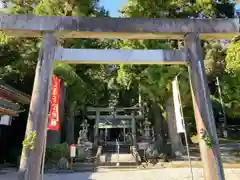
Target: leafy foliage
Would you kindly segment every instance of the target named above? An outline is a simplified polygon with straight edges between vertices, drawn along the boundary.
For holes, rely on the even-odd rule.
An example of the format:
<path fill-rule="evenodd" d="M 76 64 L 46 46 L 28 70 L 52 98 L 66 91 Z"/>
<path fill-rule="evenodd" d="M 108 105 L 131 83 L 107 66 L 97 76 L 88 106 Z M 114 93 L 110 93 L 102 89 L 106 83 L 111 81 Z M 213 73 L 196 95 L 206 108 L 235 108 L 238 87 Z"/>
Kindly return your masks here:
<path fill-rule="evenodd" d="M 226 63 L 225 59 L 226 55 L 226 48 L 225 48 L 218 42 L 209 42 L 208 44 L 207 42 L 204 48 L 208 51 L 206 51 L 205 60 L 205 68 L 207 76 L 209 81 L 215 81 L 216 79 L 216 77 L 220 77 L 224 72 L 226 67 Z"/>
<path fill-rule="evenodd" d="M 23 148 L 26 149 L 33 150 L 34 148 L 34 144 L 36 137 L 36 133 L 34 130 L 32 133 L 31 131 L 25 139 L 24 138 L 23 144 Z"/>
<path fill-rule="evenodd" d="M 232 42 L 229 46 L 227 50 L 227 54 L 226 58 L 227 66 L 226 68 L 227 72 L 231 73 L 232 72 L 237 72 L 238 74 L 240 67 L 240 36 L 235 37 L 232 41 Z"/>
<path fill-rule="evenodd" d="M 238 36 L 233 39 L 231 43 L 228 47 L 227 49 L 226 62 L 226 72 L 222 79 L 222 83 L 224 102 L 225 102 L 227 107 L 228 115 L 233 118 L 239 117 L 239 115 L 240 115 L 238 110 L 240 106 L 240 100 L 239 102 L 240 96 L 240 90 L 239 92 L 240 84 L 240 77 L 239 79 L 240 71 L 240 40 L 239 36 Z"/>

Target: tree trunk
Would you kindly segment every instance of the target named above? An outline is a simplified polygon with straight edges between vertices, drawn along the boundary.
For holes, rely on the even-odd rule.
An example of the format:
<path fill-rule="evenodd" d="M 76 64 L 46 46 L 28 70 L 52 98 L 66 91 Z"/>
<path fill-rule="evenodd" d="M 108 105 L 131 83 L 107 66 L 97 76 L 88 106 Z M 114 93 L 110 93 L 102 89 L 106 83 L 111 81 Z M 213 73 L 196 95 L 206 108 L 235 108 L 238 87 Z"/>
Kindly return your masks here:
<path fill-rule="evenodd" d="M 76 105 L 76 103 L 74 102 L 71 104 L 70 104 L 68 112 L 67 121 L 66 136 L 67 136 L 66 138 L 67 142 L 69 145 L 74 143 L 75 142 L 74 139 L 74 113 Z"/>
<path fill-rule="evenodd" d="M 156 136 L 161 135 L 162 139 L 164 136 L 164 130 L 163 123 L 164 125 L 163 120 L 163 119 L 161 110 L 159 106 L 156 102 L 153 102 L 152 106 L 152 110 L 154 121 L 154 130 L 156 134 Z"/>
<path fill-rule="evenodd" d="M 184 151 L 184 149 L 180 135 L 177 132 L 176 122 L 174 108 L 173 102 L 171 97 L 167 100 L 166 107 L 167 118 L 168 126 L 169 136 L 171 141 L 171 145 L 172 153 L 173 156 L 177 155 L 178 152 L 183 153 Z"/>

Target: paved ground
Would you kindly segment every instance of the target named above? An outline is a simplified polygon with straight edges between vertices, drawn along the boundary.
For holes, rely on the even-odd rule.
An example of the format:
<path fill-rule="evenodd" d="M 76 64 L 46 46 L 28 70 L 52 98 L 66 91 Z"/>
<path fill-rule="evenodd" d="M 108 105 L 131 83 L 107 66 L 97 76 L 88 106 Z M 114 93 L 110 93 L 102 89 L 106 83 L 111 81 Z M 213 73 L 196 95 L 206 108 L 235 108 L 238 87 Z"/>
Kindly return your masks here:
<path fill-rule="evenodd" d="M 94 173 L 84 173 L 62 174 L 49 174 L 45 175 L 44 180 L 124 180 L 178 180 L 191 180 L 191 177 L 189 169 L 185 168 L 175 168 L 177 169 L 169 168 L 165 168 L 165 169 L 143 170 L 137 170 L 115 171 L 117 170 L 102 171 Z M 240 169 L 225 169 L 226 180 L 240 180 Z M 204 180 L 203 175 L 202 169 L 196 169 L 196 167 L 193 171 L 194 175 L 194 180 Z M 3 180 L 17 180 L 12 177 L 6 177 L 6 175 L 0 175 L 0 179 Z"/>

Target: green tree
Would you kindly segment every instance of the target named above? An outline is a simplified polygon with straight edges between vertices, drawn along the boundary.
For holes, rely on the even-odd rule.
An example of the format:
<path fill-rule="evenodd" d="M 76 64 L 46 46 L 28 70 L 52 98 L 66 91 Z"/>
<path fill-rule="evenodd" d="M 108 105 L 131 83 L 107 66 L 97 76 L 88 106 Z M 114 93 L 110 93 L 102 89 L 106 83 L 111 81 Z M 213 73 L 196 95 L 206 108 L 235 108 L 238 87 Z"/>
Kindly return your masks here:
<path fill-rule="evenodd" d="M 40 39 L 36 38 L 27 39 L 25 38 L 7 38 L 3 35 L 1 35 L 1 57 L 3 57 L 3 62 L 2 60 L 0 69 L 2 78 L 6 81 L 24 92 L 31 94 L 34 74 L 36 65 L 36 61 L 38 54 Z M 96 97 L 100 97 L 102 86 L 103 83 L 89 76 L 93 75 L 89 71 L 97 71 L 104 67 L 99 65 L 97 69 L 90 65 L 84 65 L 78 66 L 61 64 L 57 64 L 54 70 L 54 73 L 63 79 L 66 83 L 66 109 L 69 128 L 73 127 L 74 121 L 74 113 L 77 107 L 83 109 L 83 106 L 89 103 L 95 103 L 91 100 Z M 44 15 L 65 15 L 70 16 L 74 15 L 83 16 L 107 16 L 108 12 L 104 10 L 104 8 L 100 6 L 97 0 L 64 1 L 58 0 L 43 0 L 39 1 L 29 0 L 25 0 L 24 2 L 15 0 L 7 0 L 6 3 L 12 3 L 12 5 L 5 9 L 3 13 L 12 13 Z M 94 39 L 83 39 L 79 40 L 71 39 L 70 39 L 59 42 L 65 47 L 98 48 L 110 46 L 108 42 Z M 73 141 L 73 135 L 69 134 L 68 141 Z M 93 83 L 97 90 L 90 86 Z M 86 73 L 83 69 L 88 69 Z M 91 91 L 86 90 L 91 87 Z M 90 78 L 92 81 L 88 82 Z M 71 133 L 71 130 L 67 131 Z"/>
<path fill-rule="evenodd" d="M 230 73 L 233 72 L 238 72 L 240 69 L 240 36 L 236 36 L 232 41 L 230 45 L 229 45 L 227 49 L 226 64 L 226 71 Z"/>
<path fill-rule="evenodd" d="M 159 18 L 165 17 L 176 18 L 186 18 L 190 17 L 195 18 L 222 17 L 233 17 L 233 9 L 234 5 L 229 1 L 223 0 L 218 2 L 211 0 L 204 1 L 200 0 L 196 1 L 184 0 L 179 0 L 175 1 L 171 0 L 162 1 L 156 0 L 130 0 L 127 5 L 123 7 L 121 11 L 123 17 L 136 17 Z M 128 86 L 133 80 L 141 77 L 140 83 L 145 82 L 146 84 L 144 89 L 151 98 L 158 102 L 158 105 L 163 113 L 164 111 L 164 104 L 166 103 L 166 99 L 171 91 L 171 82 L 174 76 L 181 71 L 181 67 L 165 66 L 154 67 L 149 66 L 143 71 L 147 72 L 146 81 L 142 78 L 143 73 L 134 74 L 134 66 L 126 68 L 125 73 L 121 72 L 118 74 L 126 79 L 119 81 Z M 207 69 L 209 79 L 213 81 L 216 76 L 223 73 L 225 66 L 225 49 L 218 43 L 207 42 L 205 49 Z M 145 40 L 143 41 L 128 41 L 123 43 L 121 47 L 148 49 L 174 49 L 182 47 L 182 41 L 173 41 Z M 182 92 L 187 92 L 183 99 L 191 100 L 187 78 L 187 73 L 183 73 L 184 81 L 186 84 L 182 90 Z M 184 106 L 190 106 L 191 103 L 184 102 Z M 155 120 L 156 124 L 160 120 Z M 187 69 L 182 68 L 184 72 Z M 163 72 L 170 72 L 168 74 Z M 152 77 L 151 75 L 157 75 Z"/>
<path fill-rule="evenodd" d="M 154 122 L 156 126 L 156 132 L 163 134 L 163 127 L 165 115 L 165 105 L 172 92 L 171 82 L 176 75 L 181 72 L 179 77 L 184 109 L 184 111 L 188 116 L 192 116 L 192 106 L 188 79 L 188 75 L 186 67 L 180 66 L 159 66 L 155 65 L 151 66 L 125 65 L 116 66 L 112 65 L 67 65 L 59 63 L 54 67 L 54 73 L 63 79 L 66 83 L 67 92 L 66 97 L 68 126 L 70 132 L 74 122 L 74 114 L 79 106 L 82 111 L 86 105 L 95 106 L 129 106 L 137 104 L 137 97 L 140 90 L 143 95 L 143 101 L 148 104 L 152 111 Z M 157 18 L 161 17 L 180 18 L 192 17 L 197 18 L 222 17 L 233 17 L 233 5 L 227 0 L 221 0 L 217 2 L 212 0 L 200 0 L 196 1 L 184 0 L 131 0 L 122 10 L 122 17 L 136 17 Z M 5 36 L 1 35 L 0 51 L 1 61 L 0 67 L 1 77 L 12 85 L 25 92 L 31 93 L 40 39 L 14 38 L 5 38 Z M 108 12 L 101 7 L 98 0 L 80 0 L 76 1 L 48 0 L 43 0 L 39 1 L 31 0 L 20 1 L 16 0 L 6 0 L 6 3 L 12 2 L 14 6 L 10 6 L 3 12 L 8 13 L 14 13 L 44 15 L 63 15 L 70 16 L 74 15 L 83 16 L 108 16 Z M 203 42 L 204 46 L 205 62 L 209 82 L 214 82 L 217 75 L 220 76 L 223 82 L 227 82 L 229 77 L 233 82 L 223 86 L 227 88 L 224 95 L 226 102 L 235 102 L 234 96 L 230 97 L 229 94 L 234 94 L 231 90 L 232 87 L 238 87 L 235 69 L 233 75 L 231 67 L 236 67 L 234 63 L 239 61 L 237 46 L 234 40 L 227 50 L 220 43 L 212 42 Z M 131 49 L 179 49 L 182 45 L 182 41 L 144 40 L 139 41 L 135 40 L 128 41 L 112 40 L 82 39 L 67 39 L 60 42 L 63 47 L 72 48 L 92 48 L 101 49 L 108 48 Z M 215 85 L 210 85 L 211 92 L 215 92 Z M 73 136 L 71 133 L 71 137 L 69 141 L 73 141 Z M 227 75 L 223 70 L 227 67 Z M 237 93 L 235 97 L 239 97 Z M 225 61 L 226 52 L 227 56 Z"/>
<path fill-rule="evenodd" d="M 226 72 L 222 79 L 221 80 L 223 91 L 224 102 L 227 104 L 228 110 L 228 115 L 233 118 L 238 117 L 240 116 L 238 112 L 238 110 L 240 106 L 240 100 L 239 102 L 240 96 L 240 90 L 239 92 L 240 84 L 240 77 L 239 79 L 240 71 L 240 36 L 238 36 L 234 38 L 230 44 L 227 49 L 226 62 Z"/>
<path fill-rule="evenodd" d="M 218 42 L 211 42 L 206 44 L 204 48 L 205 50 L 206 48 L 205 61 L 205 67 L 206 73 L 208 77 L 209 82 L 215 82 L 217 76 L 220 77 L 224 72 L 226 67 L 226 63 L 225 59 L 226 55 L 226 48 Z"/>

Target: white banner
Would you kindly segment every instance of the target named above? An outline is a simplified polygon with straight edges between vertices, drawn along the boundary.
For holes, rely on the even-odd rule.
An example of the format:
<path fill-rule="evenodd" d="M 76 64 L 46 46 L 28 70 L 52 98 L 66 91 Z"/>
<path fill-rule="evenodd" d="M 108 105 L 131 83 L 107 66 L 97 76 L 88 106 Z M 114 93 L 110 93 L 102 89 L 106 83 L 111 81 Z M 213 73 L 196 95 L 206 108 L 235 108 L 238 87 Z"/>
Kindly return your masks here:
<path fill-rule="evenodd" d="M 177 130 L 178 133 L 183 133 L 185 132 L 184 123 L 183 125 L 184 121 L 184 120 L 181 109 L 180 94 L 179 89 L 178 82 L 177 78 L 175 78 L 172 83 L 173 92 L 173 96 L 174 106 L 176 122 Z"/>

